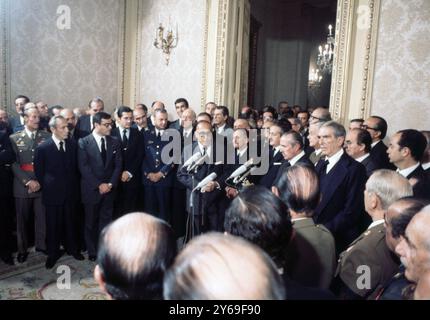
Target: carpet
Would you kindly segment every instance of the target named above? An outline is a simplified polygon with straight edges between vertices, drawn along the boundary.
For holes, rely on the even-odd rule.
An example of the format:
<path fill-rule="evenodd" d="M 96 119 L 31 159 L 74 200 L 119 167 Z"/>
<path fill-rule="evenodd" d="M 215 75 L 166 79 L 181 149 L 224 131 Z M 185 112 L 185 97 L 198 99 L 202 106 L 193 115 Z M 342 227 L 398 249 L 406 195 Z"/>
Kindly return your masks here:
<path fill-rule="evenodd" d="M 93 271 L 96 264 L 88 260 L 78 261 L 69 256 L 63 256 L 52 269 L 48 270 L 45 267 L 46 256 L 37 252 L 31 252 L 26 262 L 22 264 L 17 264 L 14 266 L 9 266 L 0 262 L 0 300 L 106 300 L 106 295 L 102 293 L 93 277 Z"/>

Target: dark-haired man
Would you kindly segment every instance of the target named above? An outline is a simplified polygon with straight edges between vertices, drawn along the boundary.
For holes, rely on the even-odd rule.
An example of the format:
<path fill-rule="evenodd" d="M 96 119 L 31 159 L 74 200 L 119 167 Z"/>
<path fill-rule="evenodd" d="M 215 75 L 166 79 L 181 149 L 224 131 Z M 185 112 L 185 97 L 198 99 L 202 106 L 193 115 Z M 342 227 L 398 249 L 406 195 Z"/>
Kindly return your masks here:
<path fill-rule="evenodd" d="M 178 119 L 175 121 L 170 123 L 169 128 L 175 129 L 179 131 L 182 126 L 182 114 L 185 110 L 189 108 L 189 104 L 187 100 L 184 98 L 178 98 L 175 102 L 175 108 L 177 113 Z"/>
<path fill-rule="evenodd" d="M 377 116 L 372 116 L 365 120 L 361 128 L 366 130 L 370 133 L 372 140 L 370 155 L 371 159 L 376 163 L 378 163 L 380 168 L 395 170 L 395 168 L 390 162 L 387 155 L 387 148 L 383 141 L 386 136 L 388 127 L 386 120 L 381 117 Z"/>
<path fill-rule="evenodd" d="M 372 173 L 376 170 L 382 168 L 370 157 L 371 143 L 372 141 L 369 132 L 363 129 L 350 129 L 346 136 L 345 143 L 345 150 L 348 155 L 357 161 L 361 163 L 366 167 L 367 177 L 370 177 Z"/>
<path fill-rule="evenodd" d="M 111 136 L 115 137 L 121 142 L 121 146 L 123 163 L 123 169 L 118 187 L 118 193 L 116 198 L 115 211 L 115 216 L 119 217 L 124 214 L 135 211 L 137 207 L 137 201 L 138 193 L 141 181 L 141 164 L 143 160 L 144 151 L 143 139 L 137 128 L 132 128 L 133 114 L 132 110 L 128 107 L 122 106 L 117 109 L 118 122 L 118 126 L 112 130 Z"/>
<path fill-rule="evenodd" d="M 14 101 L 17 114 L 17 116 L 13 117 L 10 119 L 10 123 L 13 133 L 20 131 L 24 129 L 24 106 L 31 101 L 30 100 L 27 96 L 22 95 L 18 95 L 15 99 Z"/>
<path fill-rule="evenodd" d="M 104 103 L 102 99 L 100 98 L 95 98 L 91 100 L 90 101 L 88 105 L 89 110 L 89 114 L 79 117 L 78 121 L 76 125 L 77 137 L 79 138 L 83 138 L 89 135 L 93 131 L 94 127 L 94 123 L 93 118 L 96 113 L 104 111 Z"/>
<path fill-rule="evenodd" d="M 393 135 L 390 140 L 390 144 L 387 151 L 390 162 L 394 164 L 397 168 L 397 172 L 398 172 L 410 181 L 413 186 L 414 192 L 414 196 L 430 200 L 430 180 L 428 176 L 425 172 L 420 163 L 422 157 L 427 145 L 426 137 L 419 131 L 411 129 L 402 130 Z"/>
<path fill-rule="evenodd" d="M 81 191 L 82 199 L 85 209 L 85 240 L 90 261 L 95 261 L 97 252 L 97 242 L 99 234 L 104 227 L 112 221 L 115 192 L 118 186 L 122 170 L 122 156 L 121 143 L 117 139 L 110 136 L 113 124 L 110 115 L 104 112 L 98 112 L 92 117 L 94 128 L 93 133 L 79 140 L 78 159 L 79 167 L 81 174 Z"/>

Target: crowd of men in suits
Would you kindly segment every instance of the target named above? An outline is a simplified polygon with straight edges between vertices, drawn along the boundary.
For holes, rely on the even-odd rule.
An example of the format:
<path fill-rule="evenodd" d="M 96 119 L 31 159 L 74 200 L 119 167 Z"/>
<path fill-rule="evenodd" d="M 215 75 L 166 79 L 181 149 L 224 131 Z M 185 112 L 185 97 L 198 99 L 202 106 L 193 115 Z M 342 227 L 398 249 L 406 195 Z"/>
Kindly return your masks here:
<path fill-rule="evenodd" d="M 281 276 L 273 276 L 273 283 L 281 281 L 288 290 L 264 288 L 270 298 L 331 298 L 335 296 L 350 299 L 401 298 L 404 292 L 428 278 L 424 271 L 407 271 L 416 262 L 410 262 L 411 238 L 408 222 L 430 202 L 430 133 L 409 129 L 402 130 L 389 137 L 389 148 L 384 143 L 388 128 L 385 120 L 377 116 L 352 120 L 348 131 L 340 124 L 332 120 L 328 108 L 303 109 L 280 102 L 277 110 L 269 105 L 259 112 L 248 106 L 243 107 L 237 120 L 230 117 L 228 108 L 209 102 L 202 113 L 196 114 L 183 97 L 174 102 L 178 119 L 170 123 L 164 103 L 155 100 L 149 111 L 143 103 L 131 108 L 125 106 L 117 107 L 112 115 L 104 111 L 104 101 L 99 98 L 91 99 L 85 113 L 56 106 L 49 108 L 42 102 L 32 103 L 25 95 L 15 98 L 17 117 L 8 118 L 7 113 L 0 109 L 0 195 L 2 199 L 0 243 L 2 260 L 13 265 L 12 221 L 16 221 L 17 263 L 25 263 L 33 237 L 35 249 L 47 254 L 46 267 L 51 269 L 65 251 L 79 261 L 84 259 L 83 252 L 87 251 L 89 260 L 99 262 L 96 277 L 104 290 L 114 298 L 149 297 L 144 291 L 147 279 L 142 279 L 142 291 L 115 295 L 115 283 L 109 283 L 109 266 L 102 266 L 107 254 L 113 254 L 120 260 L 121 253 L 111 253 L 110 240 L 103 241 L 112 222 L 131 212 L 143 211 L 170 224 L 162 227 L 165 240 L 183 238 L 183 244 L 204 234 L 225 246 L 224 240 L 209 232 L 225 232 L 245 239 L 269 255 Z M 164 271 L 172 264 L 177 249 L 169 249 L 169 263 L 159 263 L 156 280 L 161 289 Z M 167 298 L 188 298 L 177 294 L 178 287 L 173 275 L 169 273 Z M 136 228 L 159 225 L 136 215 Z M 360 284 L 360 277 L 368 270 L 370 279 Z M 159 245 L 164 250 L 175 241 Z M 258 257 L 259 263 L 267 264 L 265 258 Z M 270 275 L 274 266 L 265 266 Z M 238 250 L 248 251 L 238 242 Z M 128 264 L 118 261 L 118 268 Z M 162 291 L 157 291 L 155 296 L 162 297 Z M 117 231 L 126 239 L 126 232 Z M 430 266 L 428 259 L 421 264 Z M 423 283 L 420 291 L 427 292 Z M 155 237 L 141 241 L 154 241 Z"/>

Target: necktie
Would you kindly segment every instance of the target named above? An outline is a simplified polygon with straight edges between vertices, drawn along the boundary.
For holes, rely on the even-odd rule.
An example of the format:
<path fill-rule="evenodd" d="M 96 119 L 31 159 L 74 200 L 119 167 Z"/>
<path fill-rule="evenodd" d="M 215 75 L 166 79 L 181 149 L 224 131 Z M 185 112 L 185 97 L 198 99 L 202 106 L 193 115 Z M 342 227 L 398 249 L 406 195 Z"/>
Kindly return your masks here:
<path fill-rule="evenodd" d="M 129 146 L 128 145 L 127 130 L 125 128 L 123 131 L 123 140 L 122 138 L 123 146 L 125 147 Z"/>
<path fill-rule="evenodd" d="M 106 160 L 107 154 L 106 150 L 105 139 L 103 138 L 101 138 L 101 154 L 104 166 L 106 164 Z"/>
<path fill-rule="evenodd" d="M 161 137 L 161 133 L 162 132 L 158 131 L 157 138 L 160 139 Z"/>
<path fill-rule="evenodd" d="M 325 175 L 327 174 L 326 170 L 327 172 L 327 167 L 329 163 L 329 161 L 327 160 L 323 160 L 323 163 L 320 170 L 321 174 Z"/>
<path fill-rule="evenodd" d="M 35 140 L 35 133 L 33 133 L 35 132 L 31 133 L 31 139 L 34 140 Z"/>
<path fill-rule="evenodd" d="M 60 144 L 60 148 L 59 151 L 63 153 L 65 152 L 64 147 L 64 142 L 62 141 L 60 141 L 59 146 Z"/>

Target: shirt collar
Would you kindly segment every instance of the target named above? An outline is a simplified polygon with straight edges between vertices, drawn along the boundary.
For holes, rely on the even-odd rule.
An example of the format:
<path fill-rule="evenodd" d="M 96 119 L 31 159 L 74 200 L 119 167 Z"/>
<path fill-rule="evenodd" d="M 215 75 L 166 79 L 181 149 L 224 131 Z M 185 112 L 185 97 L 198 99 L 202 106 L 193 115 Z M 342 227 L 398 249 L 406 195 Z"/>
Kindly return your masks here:
<path fill-rule="evenodd" d="M 405 169 L 399 170 L 401 169 L 397 169 L 396 172 L 400 173 L 402 176 L 406 178 L 406 177 L 419 167 L 420 163 L 418 163 L 413 166 Z"/>
<path fill-rule="evenodd" d="M 430 168 L 430 162 L 428 162 L 423 164 L 422 165 L 423 169 L 426 170 L 429 168 Z"/>
<path fill-rule="evenodd" d="M 36 135 L 37 131 L 35 131 L 31 132 L 25 125 L 25 131 L 28 137 L 31 139 L 31 135 L 33 134 Z"/>
<path fill-rule="evenodd" d="M 375 147 L 378 143 L 382 141 L 383 140 L 378 140 L 380 141 L 374 142 L 371 144 L 371 148 Z"/>
<path fill-rule="evenodd" d="M 126 130 L 128 135 L 128 132 L 129 134 L 130 129 L 123 128 L 122 126 L 118 125 L 119 130 L 122 135 L 123 133 L 123 131 Z"/>
<path fill-rule="evenodd" d="M 183 130 L 183 134 L 184 136 L 188 136 L 191 132 L 193 128 L 191 127 L 187 129 L 184 128 Z"/>
<path fill-rule="evenodd" d="M 217 128 L 217 132 L 220 133 L 223 131 L 226 125 L 226 124 L 223 125 Z"/>
<path fill-rule="evenodd" d="M 239 157 L 242 157 L 247 151 L 248 147 L 246 147 L 240 151 L 238 149 L 237 153 Z"/>
<path fill-rule="evenodd" d="M 60 147 L 60 142 L 63 142 L 63 147 L 65 151 L 65 141 L 63 140 L 56 139 L 58 138 L 53 134 L 52 137 L 53 140 L 56 145 L 56 146 L 59 151 Z"/>
<path fill-rule="evenodd" d="M 374 221 L 369 225 L 368 229 L 372 229 L 371 228 L 381 224 L 384 223 L 384 219 L 380 219 L 375 221 Z"/>
<path fill-rule="evenodd" d="M 210 158 L 211 154 L 211 147 L 210 145 L 206 147 L 206 153 Z M 203 154 L 204 150 L 205 147 L 200 143 L 198 143 L 199 149 L 201 154 Z"/>
<path fill-rule="evenodd" d="M 295 165 L 305 154 L 306 153 L 302 150 L 301 152 L 290 160 L 289 161 L 291 166 Z"/>
<path fill-rule="evenodd" d="M 327 173 L 335 166 L 342 156 L 343 156 L 344 152 L 343 148 L 341 148 L 338 152 L 329 158 L 326 159 L 329 161 L 329 162 L 327 166 L 327 170 L 326 173 Z"/>
<path fill-rule="evenodd" d="M 316 149 L 315 152 L 316 156 L 319 156 L 321 154 L 322 150 L 320 149 Z"/>
<path fill-rule="evenodd" d="M 363 161 L 371 155 L 368 153 L 356 159 L 355 160 L 361 163 Z"/>
<path fill-rule="evenodd" d="M 92 133 L 97 143 L 99 144 L 101 143 L 101 139 L 106 137 L 103 137 L 94 131 Z"/>

